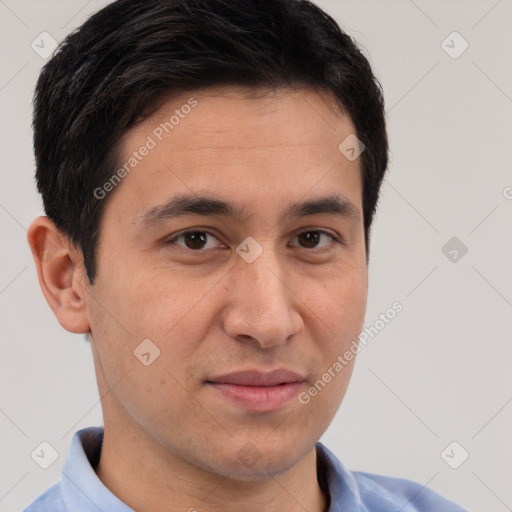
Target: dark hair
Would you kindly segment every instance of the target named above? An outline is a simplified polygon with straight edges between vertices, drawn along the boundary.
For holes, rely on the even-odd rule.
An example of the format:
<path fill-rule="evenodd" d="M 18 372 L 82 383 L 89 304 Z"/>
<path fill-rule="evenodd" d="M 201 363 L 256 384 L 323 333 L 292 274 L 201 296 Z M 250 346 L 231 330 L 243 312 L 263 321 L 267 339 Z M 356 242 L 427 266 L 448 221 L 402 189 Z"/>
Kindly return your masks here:
<path fill-rule="evenodd" d="M 365 240 L 368 254 L 370 228 L 377 205 L 381 183 L 388 164 L 388 146 L 382 90 L 368 62 L 351 37 L 344 33 L 330 16 L 307 0 L 117 0 L 99 11 L 65 39 L 39 76 L 34 97 L 34 143 L 37 187 L 42 196 L 46 214 L 82 253 L 89 280 L 92 285 L 96 272 L 96 250 L 102 215 L 108 198 L 99 200 L 93 192 L 110 178 L 116 168 L 118 143 L 127 130 L 152 113 L 163 94 L 199 89 L 216 85 L 242 85 L 254 90 L 279 87 L 310 86 L 333 93 L 341 109 L 349 115 L 365 148 L 361 155 Z"/>

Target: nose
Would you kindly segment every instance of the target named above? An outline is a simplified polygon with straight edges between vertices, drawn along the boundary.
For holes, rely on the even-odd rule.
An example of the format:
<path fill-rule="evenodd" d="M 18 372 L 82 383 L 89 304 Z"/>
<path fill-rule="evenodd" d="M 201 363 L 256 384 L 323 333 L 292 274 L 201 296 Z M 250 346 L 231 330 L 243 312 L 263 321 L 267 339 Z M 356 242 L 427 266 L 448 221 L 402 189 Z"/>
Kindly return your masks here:
<path fill-rule="evenodd" d="M 235 269 L 230 273 L 228 290 L 227 305 L 224 309 L 223 321 L 225 330 L 229 336 L 240 341 L 254 340 L 261 348 L 268 348 L 284 344 L 302 329 L 303 323 L 301 316 L 295 306 L 301 300 L 293 293 L 292 284 L 289 280 L 289 274 L 285 274 L 275 252 L 267 248 L 251 264 L 240 258 Z"/>

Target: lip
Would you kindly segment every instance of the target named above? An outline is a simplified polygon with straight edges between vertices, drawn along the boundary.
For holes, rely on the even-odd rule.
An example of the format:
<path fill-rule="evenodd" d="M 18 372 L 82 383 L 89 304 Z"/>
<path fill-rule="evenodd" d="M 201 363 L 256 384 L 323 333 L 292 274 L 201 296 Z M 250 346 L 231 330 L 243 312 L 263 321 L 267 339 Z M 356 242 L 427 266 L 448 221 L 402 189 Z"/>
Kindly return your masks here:
<path fill-rule="evenodd" d="M 263 372 L 256 370 L 250 370 L 234 372 L 209 379 L 207 382 L 211 383 L 230 384 L 244 386 L 261 386 L 261 387 L 300 382 L 304 382 L 305 378 L 296 372 L 281 368 L 270 372 Z"/>
<path fill-rule="evenodd" d="M 261 412 L 276 410 L 282 407 L 296 395 L 306 379 L 298 373 L 285 369 L 278 369 L 270 372 L 261 372 L 257 370 L 240 371 L 224 375 L 207 380 L 207 385 L 220 392 L 223 397 L 248 409 Z"/>

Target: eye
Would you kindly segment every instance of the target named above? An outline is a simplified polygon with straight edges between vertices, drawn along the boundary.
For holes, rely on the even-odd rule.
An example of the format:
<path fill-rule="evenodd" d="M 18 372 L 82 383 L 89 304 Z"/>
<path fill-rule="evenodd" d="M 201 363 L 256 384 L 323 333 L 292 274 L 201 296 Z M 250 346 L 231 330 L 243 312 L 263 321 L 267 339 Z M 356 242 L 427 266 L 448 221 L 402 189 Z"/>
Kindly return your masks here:
<path fill-rule="evenodd" d="M 206 250 L 216 249 L 215 245 L 208 244 L 208 237 L 218 240 L 212 233 L 202 230 L 189 230 L 176 234 L 165 242 L 168 245 L 179 245 L 196 252 L 203 252 Z M 300 242 L 303 248 L 308 249 L 318 249 L 336 243 L 342 243 L 335 236 L 323 230 L 310 230 L 299 233 L 296 237 Z M 322 237 L 327 238 L 327 243 L 318 247 Z"/>
<path fill-rule="evenodd" d="M 341 243 L 335 236 L 325 231 L 321 230 L 311 230 L 307 231 L 304 231 L 298 234 L 297 237 L 302 245 L 303 248 L 310 249 L 316 249 L 324 247 L 333 243 Z M 322 236 L 329 239 L 329 242 L 323 246 L 319 247 L 317 246 L 322 238 Z"/>
<path fill-rule="evenodd" d="M 213 234 L 207 231 L 193 230 L 182 232 L 176 235 L 172 238 L 167 240 L 166 244 L 182 245 L 186 248 L 199 252 L 205 249 L 213 249 L 216 247 L 208 246 L 207 242 L 207 238 L 210 237 L 216 238 Z M 184 242 L 184 244 L 177 243 L 181 238 Z"/>

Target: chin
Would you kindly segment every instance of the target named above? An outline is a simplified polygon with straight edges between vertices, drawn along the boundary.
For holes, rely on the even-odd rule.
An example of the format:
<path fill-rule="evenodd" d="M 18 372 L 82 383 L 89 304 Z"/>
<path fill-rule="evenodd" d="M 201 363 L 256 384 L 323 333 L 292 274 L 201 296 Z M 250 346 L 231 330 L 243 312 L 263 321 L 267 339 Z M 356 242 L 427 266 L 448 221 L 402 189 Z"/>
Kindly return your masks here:
<path fill-rule="evenodd" d="M 260 443 L 248 441 L 236 443 L 240 448 L 228 454 L 222 453 L 225 463 L 220 471 L 216 471 L 237 480 L 250 482 L 261 481 L 280 476 L 294 467 L 305 456 L 313 449 L 308 446 L 300 446 L 291 440 L 287 444 L 283 444 L 280 439 L 270 443 L 263 438 Z M 225 459 L 227 454 L 230 459 Z M 217 460 L 221 460 L 220 456 Z"/>

